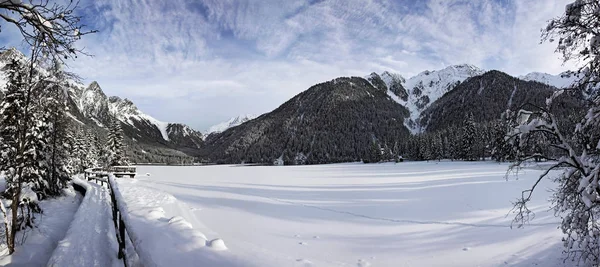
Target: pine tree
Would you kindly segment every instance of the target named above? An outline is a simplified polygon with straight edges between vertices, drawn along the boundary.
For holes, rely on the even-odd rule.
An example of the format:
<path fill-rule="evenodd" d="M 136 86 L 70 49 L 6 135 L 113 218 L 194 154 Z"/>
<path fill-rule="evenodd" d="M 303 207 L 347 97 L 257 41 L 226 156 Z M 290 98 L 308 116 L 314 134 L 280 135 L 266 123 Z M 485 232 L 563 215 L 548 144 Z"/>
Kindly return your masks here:
<path fill-rule="evenodd" d="M 41 212 L 34 199 L 28 199 L 35 196 L 23 196 L 21 192 L 23 187 L 40 189 L 45 185 L 41 180 L 45 163 L 42 159 L 43 153 L 45 149 L 43 132 L 46 125 L 43 121 L 38 121 L 31 104 L 35 99 L 32 77 L 33 72 L 30 65 L 29 73 L 18 60 L 13 60 L 5 66 L 7 79 L 6 94 L 0 105 L 0 171 L 4 172 L 7 185 L 5 195 L 11 199 L 11 223 L 5 227 L 9 230 L 6 234 L 9 253 L 14 252 L 16 232 L 23 227 L 32 225 L 34 218 L 30 212 Z M 26 208 L 28 214 L 24 213 Z"/>
<path fill-rule="evenodd" d="M 477 137 L 476 126 L 474 121 L 473 114 L 469 114 L 464 123 L 462 128 L 461 145 L 461 156 L 463 160 L 467 160 L 469 161 L 477 159 L 476 148 L 476 143 Z"/>
<path fill-rule="evenodd" d="M 60 64 L 55 61 L 51 72 L 53 81 L 47 90 L 47 98 L 45 106 L 48 121 L 50 125 L 48 132 L 48 152 L 46 158 L 48 168 L 47 177 L 48 183 L 47 194 L 55 196 L 60 194 L 60 189 L 65 188 L 72 172 L 67 165 L 70 159 L 70 152 L 71 148 L 69 142 L 68 128 L 70 123 L 66 115 L 66 97 L 65 90 L 62 85 L 64 77 Z"/>
<path fill-rule="evenodd" d="M 92 167 L 100 165 L 99 164 L 99 152 L 100 148 L 99 141 L 96 135 L 94 135 L 89 129 L 85 134 L 86 144 L 87 142 L 88 149 L 86 157 L 86 160 L 88 164 L 88 167 Z"/>
<path fill-rule="evenodd" d="M 123 134 L 121 126 L 119 121 L 114 117 L 109 127 L 109 131 L 107 139 L 107 146 L 109 155 L 108 156 L 108 165 L 113 166 L 128 165 L 128 161 L 124 155 L 123 138 Z"/>
<path fill-rule="evenodd" d="M 443 151 L 442 137 L 439 134 L 435 133 L 437 134 L 433 134 L 433 138 L 431 147 L 432 157 L 433 160 L 438 160 L 438 161 L 442 159 Z"/>
<path fill-rule="evenodd" d="M 26 101 L 25 90 L 25 79 L 22 68 L 19 62 L 14 60 L 6 65 L 5 70 L 7 78 L 6 93 L 1 103 L 0 110 L 0 136 L 1 140 L 0 144 L 1 148 L 0 166 L 0 170 L 5 173 L 7 187 L 6 188 L 7 192 L 11 195 L 15 192 L 20 184 L 20 177 L 18 177 L 17 168 L 18 164 L 22 161 L 22 157 L 17 158 L 20 147 L 19 137 L 21 134 L 24 121 L 22 116 L 25 112 L 24 107 Z"/>
<path fill-rule="evenodd" d="M 382 149 L 378 142 L 374 140 L 373 140 L 368 151 L 368 155 L 363 160 L 364 163 L 376 163 L 381 161 L 382 157 Z"/>

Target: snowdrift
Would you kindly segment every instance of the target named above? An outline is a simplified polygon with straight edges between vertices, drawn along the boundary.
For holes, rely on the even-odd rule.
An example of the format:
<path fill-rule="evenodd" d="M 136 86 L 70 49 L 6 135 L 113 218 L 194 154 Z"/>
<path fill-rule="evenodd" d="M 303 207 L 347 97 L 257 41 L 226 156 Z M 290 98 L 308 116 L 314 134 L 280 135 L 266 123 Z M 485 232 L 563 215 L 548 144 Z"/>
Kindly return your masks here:
<path fill-rule="evenodd" d="M 140 263 L 145 266 L 250 266 L 250 264 L 236 258 L 228 252 L 224 241 L 219 239 L 208 240 L 203 233 L 193 228 L 192 224 L 185 219 L 186 213 L 184 205 L 171 195 L 154 189 L 140 186 L 135 179 L 116 179 L 111 174 L 109 178 L 115 189 L 115 195 L 124 221 L 127 227 L 127 231 L 139 256 Z M 173 216 L 166 216 L 167 212 Z"/>

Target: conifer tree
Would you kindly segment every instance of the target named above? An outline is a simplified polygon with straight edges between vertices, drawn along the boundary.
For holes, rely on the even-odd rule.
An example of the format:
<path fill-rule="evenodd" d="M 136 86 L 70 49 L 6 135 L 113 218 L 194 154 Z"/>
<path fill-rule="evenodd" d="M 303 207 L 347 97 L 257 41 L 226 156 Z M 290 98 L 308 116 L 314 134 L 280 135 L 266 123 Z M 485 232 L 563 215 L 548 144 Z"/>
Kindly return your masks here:
<path fill-rule="evenodd" d="M 60 194 L 60 190 L 66 186 L 71 174 L 68 164 L 70 157 L 70 148 L 68 130 L 70 120 L 66 117 L 66 97 L 65 90 L 63 86 L 64 74 L 59 62 L 55 61 L 51 71 L 51 83 L 49 87 L 46 91 L 47 94 L 46 103 L 44 103 L 48 121 L 50 125 L 47 136 L 49 141 L 48 148 L 48 153 L 46 159 L 48 169 L 47 176 L 48 183 L 47 194 L 55 196 Z"/>
<path fill-rule="evenodd" d="M 0 105 L 0 171 L 4 172 L 7 186 L 4 195 L 11 199 L 11 222 L 6 226 L 8 230 L 6 234 L 9 253 L 14 252 L 16 232 L 24 226 L 32 226 L 33 217 L 30 212 L 41 212 L 35 200 L 30 198 L 35 196 L 23 196 L 21 193 L 23 186 L 38 190 L 44 186 L 42 179 L 45 162 L 42 158 L 45 150 L 44 137 L 45 122 L 37 120 L 32 104 L 35 99 L 32 74 L 36 73 L 30 68 L 28 72 L 18 60 L 13 60 L 5 66 L 7 75 L 6 94 Z M 28 214 L 24 214 L 25 209 L 19 209 L 20 206 L 26 208 Z"/>
<path fill-rule="evenodd" d="M 87 159 L 88 167 L 92 167 L 100 165 L 99 164 L 99 151 L 100 147 L 98 138 L 89 130 L 85 132 L 85 137 L 88 149 L 86 157 Z"/>
<path fill-rule="evenodd" d="M 124 153 L 123 134 L 121 126 L 119 121 L 114 117 L 109 127 L 109 131 L 107 139 L 107 146 L 109 154 L 108 161 L 109 166 L 114 166 L 127 165 L 128 163 Z"/>
<path fill-rule="evenodd" d="M 473 114 L 469 114 L 464 123 L 462 128 L 461 145 L 461 149 L 462 159 L 470 161 L 477 159 L 476 148 L 475 148 L 477 137 L 476 126 L 474 121 Z"/>

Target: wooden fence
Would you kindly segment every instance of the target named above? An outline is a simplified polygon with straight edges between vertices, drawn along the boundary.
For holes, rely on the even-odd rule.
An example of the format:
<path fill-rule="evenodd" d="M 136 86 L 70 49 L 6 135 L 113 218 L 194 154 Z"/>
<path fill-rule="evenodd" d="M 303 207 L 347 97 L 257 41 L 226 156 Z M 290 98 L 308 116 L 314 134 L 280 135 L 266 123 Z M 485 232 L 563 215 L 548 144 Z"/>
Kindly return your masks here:
<path fill-rule="evenodd" d="M 128 176 L 132 178 L 135 176 L 135 167 L 123 166 L 116 166 L 108 169 L 108 170 L 101 168 L 94 168 L 86 169 L 84 172 L 85 179 L 89 181 L 93 181 L 102 186 L 106 185 L 109 190 L 111 199 L 112 209 L 112 215 L 115 228 L 118 245 L 118 258 L 123 260 L 124 266 L 128 266 L 125 246 L 126 242 L 126 235 L 127 227 L 122 217 L 122 212 L 119 208 L 118 198 L 115 195 L 115 191 L 114 189 L 116 185 L 114 181 L 110 176 L 115 175 L 114 171 L 123 176 Z M 135 251 L 135 244 L 131 242 L 132 243 Z"/>

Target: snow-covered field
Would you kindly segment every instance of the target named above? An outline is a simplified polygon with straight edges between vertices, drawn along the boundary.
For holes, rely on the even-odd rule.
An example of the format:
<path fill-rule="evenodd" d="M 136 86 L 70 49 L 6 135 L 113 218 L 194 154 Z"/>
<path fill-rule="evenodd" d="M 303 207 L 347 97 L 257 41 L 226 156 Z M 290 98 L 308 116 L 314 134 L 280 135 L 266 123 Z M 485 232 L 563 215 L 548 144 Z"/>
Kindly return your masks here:
<path fill-rule="evenodd" d="M 509 228 L 513 216 L 508 214 L 513 200 L 538 177 L 541 171 L 531 168 L 521 170 L 518 180 L 513 176 L 505 180 L 507 165 L 490 162 L 409 162 L 397 164 L 343 164 L 288 167 L 214 166 L 196 167 L 165 167 L 139 166 L 135 184 L 138 188 L 156 189 L 172 195 L 178 200 L 177 209 L 164 211 L 170 216 L 182 216 L 209 239 L 222 238 L 229 249 L 227 253 L 252 265 L 267 266 L 542 266 L 565 266 L 562 260 L 561 233 L 557 228 L 559 219 L 554 217 L 547 201 L 552 184 L 549 180 L 542 183 L 531 205 L 536 213 L 535 220 L 523 229 Z"/>

